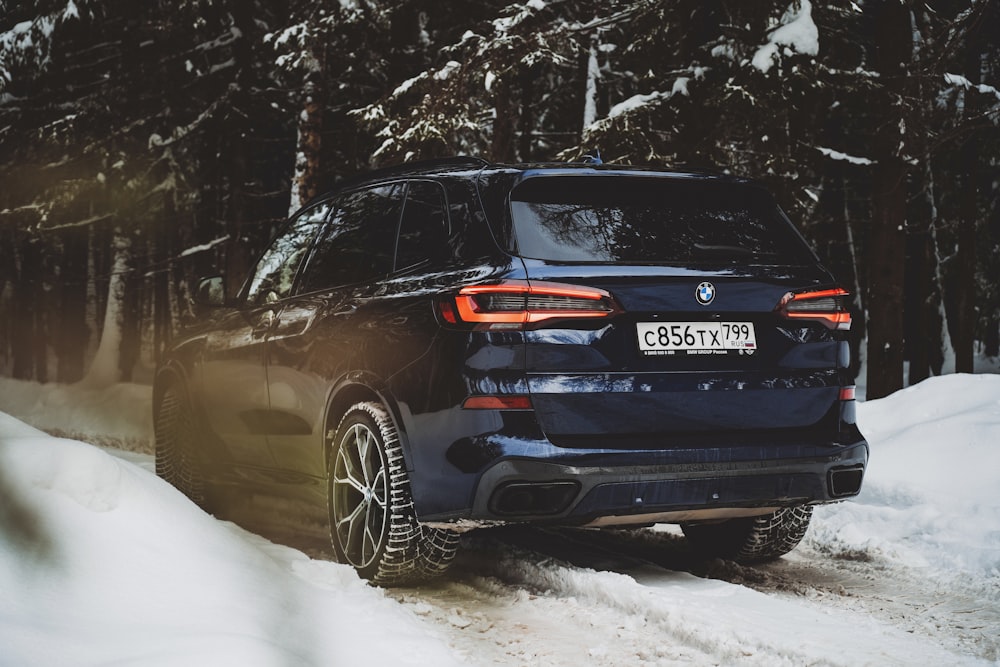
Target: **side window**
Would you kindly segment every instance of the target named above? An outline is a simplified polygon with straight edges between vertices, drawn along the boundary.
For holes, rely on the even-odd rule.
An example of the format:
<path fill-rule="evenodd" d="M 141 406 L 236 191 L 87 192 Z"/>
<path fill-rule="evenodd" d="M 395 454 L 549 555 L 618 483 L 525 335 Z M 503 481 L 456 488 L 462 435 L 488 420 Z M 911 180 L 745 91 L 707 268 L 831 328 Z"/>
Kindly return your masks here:
<path fill-rule="evenodd" d="M 247 296 L 247 304 L 260 305 L 281 299 L 290 295 L 298 268 L 306 254 L 312 240 L 325 221 L 330 210 L 330 203 L 322 203 L 304 211 L 291 221 L 288 227 L 275 239 L 259 261 L 250 280 Z"/>
<path fill-rule="evenodd" d="M 422 264 L 437 264 L 450 257 L 448 237 L 449 233 L 449 226 L 444 189 L 437 183 L 428 181 L 412 181 L 409 185 L 403 212 L 396 249 L 395 272 Z"/>
<path fill-rule="evenodd" d="M 403 184 L 391 184 L 348 193 L 334 201 L 334 211 L 310 258 L 301 282 L 300 293 L 360 282 L 388 274 L 392 271 L 393 247 L 402 206 Z"/>

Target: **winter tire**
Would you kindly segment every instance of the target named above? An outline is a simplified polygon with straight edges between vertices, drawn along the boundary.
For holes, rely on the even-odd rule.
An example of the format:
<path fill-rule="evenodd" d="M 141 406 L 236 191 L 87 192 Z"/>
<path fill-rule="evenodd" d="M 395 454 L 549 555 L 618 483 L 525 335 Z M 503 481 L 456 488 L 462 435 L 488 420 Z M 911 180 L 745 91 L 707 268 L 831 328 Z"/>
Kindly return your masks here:
<path fill-rule="evenodd" d="M 187 394 L 179 385 L 175 384 L 167 388 L 160 400 L 154 424 L 155 438 L 155 462 L 157 475 L 175 487 L 200 507 L 205 508 L 206 504 L 204 484 L 200 466 L 195 453 L 197 442 L 195 422 Z"/>
<path fill-rule="evenodd" d="M 789 552 L 797 546 L 804 536 L 808 528 L 812 512 L 811 506 L 794 506 L 780 509 L 769 515 L 728 520 L 720 523 L 704 524 L 683 524 L 682 528 L 685 535 L 695 549 L 706 556 L 731 560 L 746 564 L 763 562 L 775 559 Z"/>
<path fill-rule="evenodd" d="M 362 402 L 348 409 L 332 437 L 329 464 L 329 509 L 331 541 L 339 561 L 353 566 L 361 577 L 379 585 L 390 586 L 416 582 L 442 574 L 456 555 L 459 536 L 453 532 L 421 526 L 415 517 L 409 483 L 395 426 L 386 410 L 378 403 Z"/>

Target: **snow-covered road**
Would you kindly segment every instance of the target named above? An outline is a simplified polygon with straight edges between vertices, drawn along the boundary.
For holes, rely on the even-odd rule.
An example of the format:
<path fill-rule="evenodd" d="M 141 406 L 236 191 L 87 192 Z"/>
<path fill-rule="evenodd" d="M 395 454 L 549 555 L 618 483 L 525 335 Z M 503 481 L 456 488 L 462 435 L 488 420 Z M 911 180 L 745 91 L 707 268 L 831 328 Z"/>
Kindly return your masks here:
<path fill-rule="evenodd" d="M 864 493 L 855 501 L 819 508 L 803 545 L 776 563 L 751 568 L 694 557 L 674 527 L 622 531 L 510 528 L 471 532 L 449 577 L 425 587 L 382 591 L 364 585 L 348 567 L 322 560 L 322 545 L 281 546 L 205 515 L 153 474 L 148 441 L 148 391 L 124 385 L 102 393 L 0 380 L 0 409 L 48 430 L 118 447 L 106 450 L 41 433 L 12 418 L 0 416 L 0 474 L 18 510 L 36 519 L 42 537 L 0 532 L 0 665 L 99 664 L 230 664 L 601 665 L 1000 664 L 1000 375 L 959 375 L 933 379 L 882 400 L 859 405 L 861 424 L 873 447 Z M 10 527 L 15 506 L 7 504 L 3 528 Z"/>
<path fill-rule="evenodd" d="M 752 569 L 721 561 L 705 562 L 693 558 L 679 533 L 644 531 L 627 533 L 519 530 L 476 536 L 451 578 L 428 589 L 390 593 L 447 630 L 450 642 L 468 656 L 491 656 L 487 664 L 529 664 L 536 655 L 551 665 L 738 664 L 975 664 L 977 658 L 996 660 L 1000 622 L 996 601 L 971 592 L 930 590 L 919 576 L 869 560 L 832 559 L 809 545 L 776 563 Z"/>

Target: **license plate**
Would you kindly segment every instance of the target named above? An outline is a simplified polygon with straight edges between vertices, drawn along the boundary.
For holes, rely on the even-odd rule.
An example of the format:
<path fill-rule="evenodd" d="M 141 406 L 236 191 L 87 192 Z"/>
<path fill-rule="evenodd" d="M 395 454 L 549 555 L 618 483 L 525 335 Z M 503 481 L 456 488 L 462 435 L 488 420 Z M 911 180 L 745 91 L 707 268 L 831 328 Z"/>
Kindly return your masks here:
<path fill-rule="evenodd" d="M 713 354 L 753 354 L 757 348 L 753 322 L 641 322 L 636 325 L 639 350 L 646 356 Z"/>

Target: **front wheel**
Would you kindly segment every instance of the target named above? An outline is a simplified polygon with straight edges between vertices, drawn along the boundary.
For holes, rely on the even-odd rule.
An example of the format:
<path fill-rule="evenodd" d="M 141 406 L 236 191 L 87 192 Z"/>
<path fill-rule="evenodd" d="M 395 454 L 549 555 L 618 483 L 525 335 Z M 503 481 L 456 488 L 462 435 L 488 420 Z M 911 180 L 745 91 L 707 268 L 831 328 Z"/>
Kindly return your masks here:
<path fill-rule="evenodd" d="M 157 475 L 178 489 L 202 509 L 206 509 L 206 492 L 200 465 L 197 455 L 197 431 L 194 416 L 187 393 L 180 384 L 172 384 L 164 392 L 157 407 L 154 424 L 155 448 L 155 465 Z"/>
<path fill-rule="evenodd" d="M 732 519 L 718 523 L 694 524 L 682 524 L 682 529 L 687 539 L 696 550 L 706 556 L 731 560 L 745 564 L 765 562 L 786 554 L 796 547 L 803 538 L 809 525 L 812 512 L 812 506 L 795 506 L 780 509 L 772 514 L 756 517 Z"/>
<path fill-rule="evenodd" d="M 443 573 L 455 556 L 458 546 L 458 534 L 420 525 L 415 516 L 409 483 L 396 430 L 386 409 L 374 401 L 354 404 L 345 414 L 332 438 L 329 465 L 329 513 L 332 545 L 340 562 L 352 565 L 361 577 L 379 585 L 392 586 L 424 580 Z"/>

